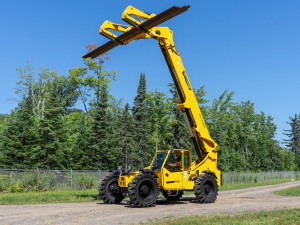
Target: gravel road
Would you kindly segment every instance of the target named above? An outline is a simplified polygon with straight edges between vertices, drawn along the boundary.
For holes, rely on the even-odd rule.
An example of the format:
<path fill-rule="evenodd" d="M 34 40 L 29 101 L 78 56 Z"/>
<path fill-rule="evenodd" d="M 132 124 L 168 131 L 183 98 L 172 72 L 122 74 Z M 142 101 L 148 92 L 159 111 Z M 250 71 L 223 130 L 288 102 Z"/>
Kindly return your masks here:
<path fill-rule="evenodd" d="M 48 204 L 26 205 L 0 205 L 0 224 L 4 225 L 9 224 L 77 224 L 134 224 L 142 222 L 146 222 L 152 219 L 168 217 L 195 216 L 222 214 L 233 214 L 244 211 L 265 210 L 269 210 L 285 208 L 300 208 L 300 197 L 285 197 L 272 194 L 272 192 L 278 190 L 300 185 L 300 181 L 281 184 L 255 187 L 244 189 L 224 191 L 220 191 L 217 201 L 211 204 L 200 204 L 196 203 L 194 197 L 190 195 L 185 197 L 180 201 L 176 203 L 172 203 L 168 202 L 162 198 L 158 200 L 157 206 L 150 208 L 131 208 L 127 203 L 116 205 L 107 205 L 100 203 L 68 203 Z"/>

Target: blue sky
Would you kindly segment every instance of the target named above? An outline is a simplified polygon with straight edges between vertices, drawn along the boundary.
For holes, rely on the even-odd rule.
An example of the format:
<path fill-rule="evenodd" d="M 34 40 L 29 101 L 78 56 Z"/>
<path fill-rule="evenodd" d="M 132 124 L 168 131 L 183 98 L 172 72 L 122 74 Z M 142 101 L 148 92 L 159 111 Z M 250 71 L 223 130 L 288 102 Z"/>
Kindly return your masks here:
<path fill-rule="evenodd" d="M 46 66 L 62 75 L 67 75 L 70 68 L 82 65 L 81 56 L 86 53 L 85 45 L 94 42 L 100 45 L 104 44 L 108 40 L 98 34 L 99 26 L 106 20 L 118 23 L 124 23 L 121 19 L 122 12 L 129 5 L 150 13 L 159 13 L 174 5 L 190 4 L 191 8 L 185 13 L 163 24 L 173 30 L 175 44 L 180 53 L 193 87 L 198 88 L 204 84 L 207 94 L 207 98 L 211 101 L 222 93 L 227 88 L 236 92 L 234 100 L 238 102 L 250 100 L 255 103 L 256 112 L 263 111 L 267 114 L 272 116 L 278 128 L 276 138 L 281 141 L 283 129 L 289 128 L 286 124 L 288 117 L 300 112 L 300 1 L 294 0 L 279 1 L 275 0 L 240 0 L 156 1 L 128 1 L 124 0 L 88 1 L 28 0 L 24 1 L 8 0 L 0 0 L 0 27 L 1 31 L 0 40 L 0 74 L 1 78 L 0 87 L 0 113 L 8 113 L 16 106 L 16 102 L 9 100 L 15 97 L 14 92 L 18 75 L 15 69 L 20 66 L 24 66 L 27 60 L 31 60 L 36 69 L 42 66 Z M 105 70 L 115 70 L 118 74 L 118 80 L 112 84 L 111 94 L 117 98 L 122 98 L 131 103 L 135 95 L 140 72 L 145 72 L 148 90 L 157 89 L 168 92 L 167 84 L 171 82 L 171 77 L 159 48 L 154 40 L 141 40 L 125 46 L 120 46 L 110 51 L 110 61 L 106 63 Z"/>

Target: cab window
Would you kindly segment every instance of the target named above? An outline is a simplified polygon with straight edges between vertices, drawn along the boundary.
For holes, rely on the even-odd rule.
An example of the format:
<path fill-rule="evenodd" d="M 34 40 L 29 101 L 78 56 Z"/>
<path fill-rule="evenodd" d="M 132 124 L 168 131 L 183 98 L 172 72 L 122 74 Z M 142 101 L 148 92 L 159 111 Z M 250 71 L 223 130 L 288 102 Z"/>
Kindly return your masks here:
<path fill-rule="evenodd" d="M 168 158 L 166 162 L 164 167 L 171 172 L 177 172 L 181 171 L 182 165 L 181 152 L 173 152 L 175 153 L 170 153 Z"/>
<path fill-rule="evenodd" d="M 184 170 L 189 170 L 190 166 L 190 156 L 189 152 L 185 152 L 184 155 Z"/>
<path fill-rule="evenodd" d="M 166 156 L 167 156 L 167 152 L 158 152 L 156 155 L 156 157 L 153 162 L 152 168 L 153 172 L 154 170 L 156 171 L 160 171 L 161 169 L 161 167 L 164 161 Z"/>

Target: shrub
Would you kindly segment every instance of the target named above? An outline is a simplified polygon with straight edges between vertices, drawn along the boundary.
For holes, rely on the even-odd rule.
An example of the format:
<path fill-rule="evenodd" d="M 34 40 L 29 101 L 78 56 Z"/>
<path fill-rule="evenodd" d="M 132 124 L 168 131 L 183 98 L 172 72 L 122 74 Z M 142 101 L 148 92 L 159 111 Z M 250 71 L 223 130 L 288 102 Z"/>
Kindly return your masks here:
<path fill-rule="evenodd" d="M 95 183 L 95 179 L 93 175 L 85 174 L 80 174 L 79 176 L 75 176 L 75 184 L 78 188 L 80 190 L 90 189 L 93 188 L 93 187 Z"/>

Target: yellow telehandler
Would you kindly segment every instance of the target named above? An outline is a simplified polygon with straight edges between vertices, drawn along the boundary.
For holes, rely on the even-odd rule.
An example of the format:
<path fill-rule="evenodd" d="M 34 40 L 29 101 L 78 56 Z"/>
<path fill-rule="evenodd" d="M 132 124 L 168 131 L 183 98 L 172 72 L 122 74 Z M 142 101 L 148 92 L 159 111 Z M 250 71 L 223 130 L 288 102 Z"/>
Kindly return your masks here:
<path fill-rule="evenodd" d="M 147 14 L 129 5 L 122 14 L 122 19 L 130 25 L 126 25 L 116 24 L 106 20 L 99 29 L 99 33 L 110 39 L 110 41 L 83 56 L 83 58 L 94 58 L 119 45 L 125 45 L 134 40 L 151 38 L 157 40 L 170 72 L 176 88 L 179 98 L 178 109 L 183 112 L 197 155 L 197 159 L 192 162 L 191 151 L 182 149 L 158 150 L 155 155 L 149 167 L 133 172 L 127 172 L 115 171 L 104 177 L 100 185 L 99 194 L 104 203 L 112 204 L 119 203 L 123 200 L 127 193 L 130 198 L 130 204 L 137 207 L 148 207 L 155 206 L 160 190 L 168 200 L 178 200 L 182 197 L 183 191 L 194 191 L 197 201 L 201 203 L 211 203 L 215 202 L 218 192 L 218 186 L 221 186 L 222 182 L 221 172 L 217 167 L 217 156 L 218 146 L 211 138 L 205 123 L 191 85 L 179 54 L 175 46 L 173 39 L 173 32 L 167 27 L 156 27 L 160 24 L 188 10 L 190 6 L 184 6 L 180 7 L 174 6 L 163 12 L 157 15 L 153 14 Z M 118 36 L 110 31 L 116 31 L 124 33 Z"/>

